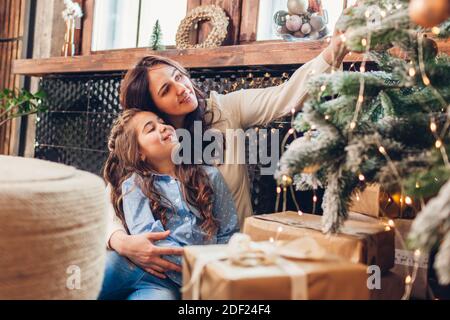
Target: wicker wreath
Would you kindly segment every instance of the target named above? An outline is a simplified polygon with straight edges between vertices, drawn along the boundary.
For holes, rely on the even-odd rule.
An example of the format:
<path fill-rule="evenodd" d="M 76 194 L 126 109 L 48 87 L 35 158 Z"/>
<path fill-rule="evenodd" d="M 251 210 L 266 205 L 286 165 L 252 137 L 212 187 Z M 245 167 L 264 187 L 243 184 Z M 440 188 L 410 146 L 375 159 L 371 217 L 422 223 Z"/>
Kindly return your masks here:
<path fill-rule="evenodd" d="M 229 22 L 229 19 L 223 9 L 216 5 L 206 5 L 197 7 L 190 11 L 186 17 L 180 23 L 176 36 L 176 47 L 179 49 L 206 48 L 212 48 L 219 47 L 227 36 L 227 30 Z M 193 44 L 189 42 L 189 36 L 192 28 L 202 21 L 210 21 L 213 26 L 205 41 L 201 43 Z"/>

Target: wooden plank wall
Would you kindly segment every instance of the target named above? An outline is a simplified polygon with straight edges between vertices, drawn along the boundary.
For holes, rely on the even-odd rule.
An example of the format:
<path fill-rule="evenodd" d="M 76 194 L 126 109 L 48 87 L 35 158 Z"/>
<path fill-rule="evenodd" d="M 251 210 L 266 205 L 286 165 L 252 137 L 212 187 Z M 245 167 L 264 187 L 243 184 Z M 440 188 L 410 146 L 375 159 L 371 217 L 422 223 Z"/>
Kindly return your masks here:
<path fill-rule="evenodd" d="M 22 37 L 24 30 L 25 0 L 1 0 L 0 5 L 0 90 L 7 88 L 12 89 L 19 86 L 19 77 L 11 74 L 12 60 L 21 58 L 22 46 L 23 41 Z M 20 122 L 18 118 L 0 127 L 0 154 L 13 154 L 17 153 L 19 139 L 18 130 Z M 5 115 L 0 120 L 5 119 Z"/>

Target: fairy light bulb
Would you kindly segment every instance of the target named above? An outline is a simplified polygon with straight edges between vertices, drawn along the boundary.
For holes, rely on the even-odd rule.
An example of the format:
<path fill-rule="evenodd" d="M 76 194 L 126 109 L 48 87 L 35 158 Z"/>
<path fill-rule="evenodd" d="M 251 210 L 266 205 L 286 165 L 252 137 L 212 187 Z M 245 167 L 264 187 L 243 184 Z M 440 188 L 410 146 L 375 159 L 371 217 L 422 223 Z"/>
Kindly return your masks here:
<path fill-rule="evenodd" d="M 417 181 L 415 185 L 416 189 L 419 189 L 420 187 L 420 183 Z"/>
<path fill-rule="evenodd" d="M 411 205 L 413 201 L 412 200 L 409 196 L 406 196 L 405 198 L 405 202 L 407 205 Z"/>
<path fill-rule="evenodd" d="M 435 146 L 437 148 L 441 148 L 442 146 L 442 142 L 439 138 L 437 141 L 436 139 Z"/>
<path fill-rule="evenodd" d="M 405 282 L 406 286 L 407 285 L 411 284 L 412 280 L 412 278 L 409 274 L 407 277 L 406 275 Z"/>
<path fill-rule="evenodd" d="M 292 115 L 295 114 L 295 108 L 293 108 L 292 107 L 291 112 Z"/>
<path fill-rule="evenodd" d="M 386 155 L 386 151 L 384 147 L 382 146 L 381 145 L 378 149 L 381 154 Z"/>
<path fill-rule="evenodd" d="M 317 200 L 318 200 L 316 195 L 314 195 L 313 198 L 313 202 L 317 202 Z"/>
<path fill-rule="evenodd" d="M 321 92 L 324 92 L 326 90 L 326 86 L 324 85 L 323 84 L 320 88 Z"/>
<path fill-rule="evenodd" d="M 284 229 L 280 226 L 279 228 L 278 226 L 277 233 L 281 233 L 283 230 Z"/>
<path fill-rule="evenodd" d="M 356 200 L 359 201 L 360 201 L 360 199 L 359 195 L 356 195 Z"/>
<path fill-rule="evenodd" d="M 438 35 L 440 32 L 440 28 L 436 26 L 431 29 L 431 30 L 433 34 Z"/>
<path fill-rule="evenodd" d="M 288 133 L 291 134 L 295 133 L 294 132 L 294 129 L 292 128 L 290 129 L 289 129 Z"/>
<path fill-rule="evenodd" d="M 362 103 L 364 101 L 364 97 L 361 95 L 359 95 L 358 98 L 358 102 Z"/>
<path fill-rule="evenodd" d="M 360 68 L 360 72 L 363 73 L 364 73 L 366 69 L 365 70 L 365 66 L 361 66 Z"/>
<path fill-rule="evenodd" d="M 342 34 L 340 37 L 342 42 L 346 42 L 346 38 L 345 34 Z"/>
<path fill-rule="evenodd" d="M 355 129 L 356 125 L 356 122 L 352 121 L 350 124 L 350 128 L 351 130 Z"/>
<path fill-rule="evenodd" d="M 363 174 L 359 174 L 358 178 L 360 181 L 364 181 L 365 180 L 365 176 Z"/>
<path fill-rule="evenodd" d="M 427 77 L 425 74 L 422 78 L 423 83 L 427 86 L 430 85 L 430 81 L 428 77 Z"/>
<path fill-rule="evenodd" d="M 281 192 L 281 187 L 277 187 L 276 190 L 277 194 L 280 194 Z"/>
<path fill-rule="evenodd" d="M 386 12 L 383 10 L 382 11 L 381 9 L 380 14 L 383 18 L 386 16 Z"/>
<path fill-rule="evenodd" d="M 420 256 L 421 254 L 421 253 L 420 249 L 416 249 L 414 252 L 414 255 L 417 260 Z"/>
<path fill-rule="evenodd" d="M 303 212 L 300 210 L 298 210 L 298 215 L 301 216 L 303 215 Z"/>
<path fill-rule="evenodd" d="M 370 13 L 369 10 L 366 10 L 365 13 L 365 17 L 368 18 L 370 17 Z"/>
<path fill-rule="evenodd" d="M 367 39 L 363 38 L 361 41 L 361 44 L 364 46 L 368 45 L 367 44 Z"/>
<path fill-rule="evenodd" d="M 391 219 L 388 221 L 388 225 L 391 227 L 394 227 L 395 225 L 394 221 Z"/>
<path fill-rule="evenodd" d="M 269 240 L 269 242 L 273 243 L 274 242 L 274 238 L 272 237 L 270 237 Z"/>
<path fill-rule="evenodd" d="M 385 226 L 385 231 L 390 231 L 391 229 L 391 227 L 389 226 Z"/>
<path fill-rule="evenodd" d="M 433 133 L 437 131 L 437 126 L 435 122 L 431 122 L 430 125 L 430 129 Z"/>
<path fill-rule="evenodd" d="M 398 4 L 395 4 L 396 9 L 401 9 L 402 8 L 402 4 L 400 3 L 396 3 Z"/>
<path fill-rule="evenodd" d="M 416 71 L 412 66 L 409 70 L 409 75 L 410 77 L 414 77 L 416 75 Z"/>
<path fill-rule="evenodd" d="M 329 115 L 325 115 L 324 119 L 325 117 L 325 120 L 329 120 L 330 116 L 329 118 Z"/>

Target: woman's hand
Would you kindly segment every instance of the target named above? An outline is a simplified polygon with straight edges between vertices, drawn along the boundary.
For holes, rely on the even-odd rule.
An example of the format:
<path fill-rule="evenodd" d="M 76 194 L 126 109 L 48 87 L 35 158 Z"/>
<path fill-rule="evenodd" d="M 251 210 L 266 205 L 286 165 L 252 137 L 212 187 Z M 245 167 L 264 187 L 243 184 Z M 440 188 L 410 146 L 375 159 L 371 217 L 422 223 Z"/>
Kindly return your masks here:
<path fill-rule="evenodd" d="M 163 279 L 166 278 L 165 271 L 172 270 L 181 272 L 181 267 L 160 257 L 163 255 L 183 255 L 183 249 L 178 247 L 159 247 L 154 245 L 152 242 L 164 239 L 169 235 L 170 231 L 169 230 L 164 232 L 151 232 L 135 235 L 129 235 L 122 231 L 117 231 L 111 236 L 110 243 L 111 248 L 118 252 L 121 255 L 126 257 L 143 269 L 151 274 Z"/>
<path fill-rule="evenodd" d="M 350 51 L 346 48 L 345 42 L 343 40 L 342 33 L 335 29 L 332 37 L 330 43 L 324 51 L 323 56 L 326 62 L 336 68 L 337 68 L 341 65 L 344 58 Z"/>

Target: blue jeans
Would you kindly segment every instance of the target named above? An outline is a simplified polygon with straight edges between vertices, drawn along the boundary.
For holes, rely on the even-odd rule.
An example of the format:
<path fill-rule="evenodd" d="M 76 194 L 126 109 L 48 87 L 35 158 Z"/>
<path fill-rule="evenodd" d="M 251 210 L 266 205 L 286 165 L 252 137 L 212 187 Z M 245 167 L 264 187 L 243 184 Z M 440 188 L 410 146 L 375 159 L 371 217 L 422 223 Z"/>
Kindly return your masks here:
<path fill-rule="evenodd" d="M 173 300 L 180 299 L 180 287 L 174 282 L 168 278 L 161 279 L 148 273 L 114 251 L 108 251 L 107 254 L 105 273 L 101 291 L 98 297 L 99 300 Z"/>

